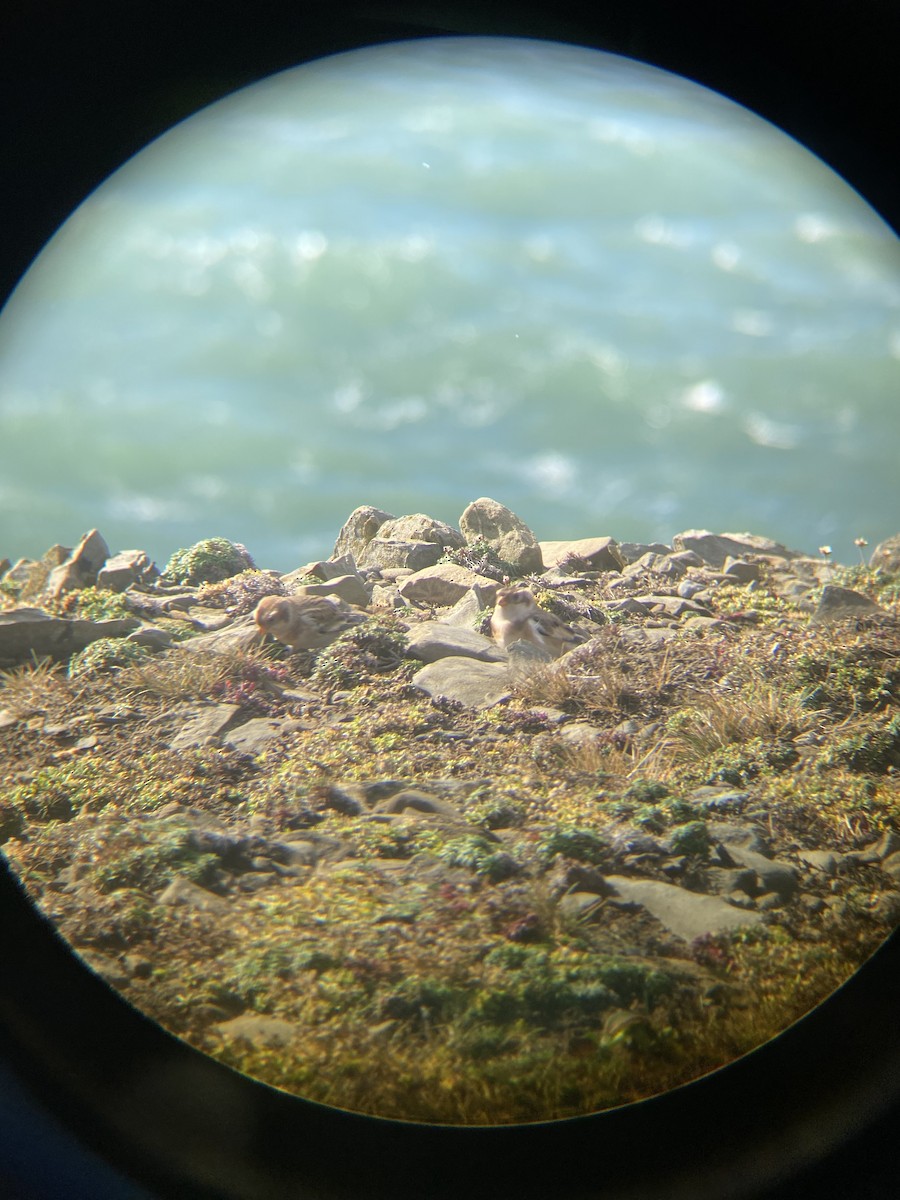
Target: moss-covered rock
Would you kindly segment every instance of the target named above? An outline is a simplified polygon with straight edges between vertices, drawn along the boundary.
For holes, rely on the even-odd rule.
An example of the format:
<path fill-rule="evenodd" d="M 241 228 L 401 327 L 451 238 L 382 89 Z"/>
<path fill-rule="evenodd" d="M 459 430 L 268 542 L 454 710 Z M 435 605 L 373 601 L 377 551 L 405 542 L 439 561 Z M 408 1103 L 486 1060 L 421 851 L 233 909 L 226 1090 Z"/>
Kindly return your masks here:
<path fill-rule="evenodd" d="M 181 549 L 172 554 L 163 572 L 163 578 L 176 583 L 195 586 L 206 583 L 215 583 L 236 575 L 254 566 L 246 550 L 225 538 L 218 537 L 203 540 L 188 548 Z"/>

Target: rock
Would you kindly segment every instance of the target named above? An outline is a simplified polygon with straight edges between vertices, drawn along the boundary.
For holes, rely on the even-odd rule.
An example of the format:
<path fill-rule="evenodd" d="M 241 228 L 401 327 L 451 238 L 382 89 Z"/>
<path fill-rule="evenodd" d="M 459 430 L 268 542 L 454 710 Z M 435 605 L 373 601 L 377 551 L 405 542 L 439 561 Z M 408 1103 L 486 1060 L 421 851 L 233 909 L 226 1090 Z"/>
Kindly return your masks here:
<path fill-rule="evenodd" d="M 900 850 L 900 833 L 892 829 L 888 829 L 882 836 L 871 848 L 877 859 L 884 859 L 893 855 Z"/>
<path fill-rule="evenodd" d="M 594 725 L 586 721 L 574 721 L 561 728 L 560 733 L 561 740 L 577 747 L 583 747 L 600 744 L 603 739 L 603 732 Z"/>
<path fill-rule="evenodd" d="M 372 589 L 370 600 L 371 608 L 404 608 L 405 604 L 396 585 L 392 584 L 387 585 L 375 584 Z"/>
<path fill-rule="evenodd" d="M 490 707 L 511 696 L 509 668 L 504 664 L 481 662 L 470 658 L 447 657 L 425 666 L 411 679 L 412 684 L 432 696 L 458 702 L 467 707 L 478 709 Z"/>
<path fill-rule="evenodd" d="M 573 891 L 565 893 L 558 901 L 558 910 L 561 916 L 583 924 L 587 924 L 601 920 L 604 914 L 605 898 L 593 892 L 579 891 Z"/>
<path fill-rule="evenodd" d="M 627 577 L 638 576 L 648 571 L 675 579 L 682 577 L 688 568 L 686 564 L 681 563 L 676 555 L 660 555 L 654 552 L 649 552 L 637 560 L 627 565 L 623 572 Z"/>
<path fill-rule="evenodd" d="M 623 542 L 618 544 L 617 549 L 626 564 L 634 563 L 644 555 L 650 552 L 665 556 L 672 553 L 672 547 L 659 543 L 646 544 L 640 543 Z"/>
<path fill-rule="evenodd" d="M 893 878 L 896 883 L 900 886 L 900 852 L 895 852 L 882 860 L 880 864 L 881 870 Z"/>
<path fill-rule="evenodd" d="M 824 849 L 818 849 L 806 850 L 802 849 L 796 852 L 801 862 L 810 867 L 827 875 L 831 876 L 836 874 L 843 862 L 843 856 L 833 851 Z"/>
<path fill-rule="evenodd" d="M 709 830 L 712 841 L 725 848 L 726 853 L 735 848 L 744 848 L 764 856 L 768 855 L 768 846 L 759 829 L 753 825 L 741 825 L 723 822 L 709 824 Z M 743 793 L 725 793 L 734 796 L 739 796 Z M 732 861 L 725 865 L 733 865 Z"/>
<path fill-rule="evenodd" d="M 727 555 L 722 568 L 722 573 L 730 579 L 740 583 L 747 583 L 758 580 L 760 576 L 760 569 L 759 564 Z"/>
<path fill-rule="evenodd" d="M 287 574 L 281 576 L 281 581 L 287 591 L 291 591 L 299 583 L 304 579 L 311 576 L 324 582 L 349 574 L 358 574 L 356 561 L 351 554 L 343 554 L 327 560 L 318 560 L 304 565 Z"/>
<path fill-rule="evenodd" d="M 279 858 L 291 867 L 315 867 L 319 857 L 314 843 L 306 840 L 277 843 L 275 848 L 280 851 Z"/>
<path fill-rule="evenodd" d="M 47 600 L 57 599 L 67 592 L 95 584 L 99 573 L 110 554 L 109 547 L 98 531 L 95 529 L 84 535 L 78 545 L 63 563 L 51 571 L 43 590 L 43 595 Z"/>
<path fill-rule="evenodd" d="M 262 717 L 252 719 L 231 729 L 221 736 L 222 743 L 242 753 L 252 755 L 260 753 L 271 740 L 295 729 L 302 727 L 302 723 L 290 718 L 274 718 Z"/>
<path fill-rule="evenodd" d="M 214 705 L 203 705 L 194 707 L 181 715 L 180 731 L 169 745 L 172 750 L 179 750 L 199 746 L 206 746 L 219 737 L 240 711 L 240 706 L 236 704 L 225 703 Z"/>
<path fill-rule="evenodd" d="M 426 663 L 430 663 L 449 656 L 460 656 L 490 662 L 505 662 L 507 657 L 504 651 L 492 640 L 473 631 L 437 621 L 427 621 L 413 626 L 409 635 L 407 647 L 412 656 Z"/>
<path fill-rule="evenodd" d="M 228 901 L 203 888 L 181 875 L 176 875 L 171 882 L 156 898 L 156 903 L 175 906 L 183 905 L 197 910 L 220 916 L 230 913 L 231 905 Z"/>
<path fill-rule="evenodd" d="M 400 813 L 409 809 L 424 813 L 442 816 L 461 823 L 464 819 L 461 812 L 451 804 L 427 793 L 413 789 L 401 791 L 376 803 L 373 811 L 383 813 Z"/>
<path fill-rule="evenodd" d="M 679 551 L 692 550 L 711 566 L 718 570 L 722 568 L 728 555 L 739 559 L 748 554 L 755 555 L 759 554 L 788 559 L 798 557 L 797 553 L 770 539 L 747 533 L 724 533 L 719 535 L 703 530 L 689 530 L 674 536 L 672 547 Z"/>
<path fill-rule="evenodd" d="M 159 570 L 143 550 L 125 550 L 107 558 L 97 575 L 96 586 L 118 592 L 123 592 L 132 585 L 142 583 L 152 584 L 160 575 Z"/>
<path fill-rule="evenodd" d="M 154 652 L 161 652 L 172 648 L 174 644 L 171 635 L 166 631 L 148 623 L 144 623 L 137 629 L 127 635 L 126 640 L 148 648 Z"/>
<path fill-rule="evenodd" d="M 625 564 L 625 560 L 619 552 L 616 541 L 611 537 L 598 537 L 563 541 L 543 541 L 539 543 L 543 564 L 546 569 L 562 567 L 569 569 L 575 564 L 591 571 L 621 571 Z"/>
<path fill-rule="evenodd" d="M 550 662 L 554 661 L 550 652 L 544 648 L 522 640 L 517 640 L 509 645 L 506 652 L 508 659 L 510 676 L 512 680 L 519 681 Z"/>
<path fill-rule="evenodd" d="M 234 621 L 227 627 L 221 630 L 199 635 L 179 644 L 179 652 L 196 652 L 229 653 L 235 650 L 248 650 L 262 641 L 262 637 L 251 615 Z"/>
<path fill-rule="evenodd" d="M 103 638 L 123 638 L 138 628 L 141 623 L 136 617 L 98 621 L 54 617 L 39 608 L 21 607 L 0 612 L 0 669 L 4 669 L 32 659 L 49 657 L 57 661 L 64 661 L 93 642 Z"/>
<path fill-rule="evenodd" d="M 877 545 L 870 558 L 870 566 L 891 572 L 900 571 L 900 532 L 886 539 Z"/>
<path fill-rule="evenodd" d="M 259 1014 L 244 1014 L 228 1021 L 217 1023 L 212 1028 L 227 1041 L 243 1041 L 255 1047 L 284 1047 L 297 1035 L 297 1028 L 287 1021 Z"/>
<path fill-rule="evenodd" d="M 824 587 L 819 604 L 811 619 L 815 622 L 823 622 L 864 613 L 885 612 L 878 604 L 864 595 L 853 590 L 829 584 Z"/>
<path fill-rule="evenodd" d="M 544 568 L 541 551 L 533 532 L 510 510 L 493 499 L 482 497 L 467 506 L 460 518 L 459 528 L 467 544 L 483 539 L 493 549 L 500 559 L 513 565 L 519 573 L 541 572 Z"/>
<path fill-rule="evenodd" d="M 750 798 L 750 793 L 743 791 L 736 791 L 726 786 L 704 785 L 690 793 L 688 798 L 690 802 L 701 806 L 711 813 L 738 814 L 745 808 Z"/>
<path fill-rule="evenodd" d="M 607 876 L 607 882 L 623 900 L 639 904 L 645 908 L 672 933 L 689 942 L 702 935 L 728 932 L 739 928 L 757 925 L 761 922 L 760 914 L 737 908 L 716 897 L 689 892 L 675 885 L 651 880 L 641 880 L 617 876 Z"/>
<path fill-rule="evenodd" d="M 797 871 L 790 864 L 767 858 L 763 855 L 742 845 L 726 841 L 724 844 L 730 858 L 737 864 L 755 870 L 765 892 L 774 892 L 784 899 L 790 899 L 798 887 Z"/>
<path fill-rule="evenodd" d="M 485 594 L 490 594 L 492 604 L 496 594 L 497 584 L 469 569 L 455 564 L 446 563 L 430 567 L 406 577 L 398 584 L 398 591 L 405 600 L 420 604 L 447 607 L 454 605 L 473 587 L 481 587 Z"/>
<path fill-rule="evenodd" d="M 441 623 L 456 626 L 467 629 L 473 629 L 491 606 L 496 592 L 496 584 L 487 585 L 477 584 L 469 589 L 453 607 L 439 618 Z"/>
<path fill-rule="evenodd" d="M 360 576 L 355 573 L 336 576 L 317 584 L 305 584 L 297 587 L 292 594 L 301 595 L 336 595 L 345 602 L 360 607 L 366 607 L 369 602 L 369 594 Z"/>
<path fill-rule="evenodd" d="M 335 559 L 345 555 L 351 555 L 355 562 L 359 562 L 368 544 L 385 522 L 392 519 L 394 515 L 370 506 L 360 506 L 352 512 L 340 531 L 330 558 Z"/>
<path fill-rule="evenodd" d="M 441 547 L 434 542 L 422 540 L 418 541 L 382 537 L 380 534 L 369 541 L 359 561 L 361 567 L 382 569 L 405 568 L 418 571 L 437 563 L 444 553 Z"/>
<path fill-rule="evenodd" d="M 707 890 L 711 893 L 721 896 L 727 896 L 735 892 L 743 893 L 748 897 L 754 897 L 759 891 L 758 880 L 755 871 L 750 868 L 720 868 L 710 867 L 707 871 Z"/>
<path fill-rule="evenodd" d="M 448 524 L 421 513 L 388 519 L 379 529 L 377 535 L 379 539 L 391 539 L 414 542 L 429 542 L 439 547 L 441 554 L 450 549 L 464 548 L 466 542 L 461 533 Z"/>

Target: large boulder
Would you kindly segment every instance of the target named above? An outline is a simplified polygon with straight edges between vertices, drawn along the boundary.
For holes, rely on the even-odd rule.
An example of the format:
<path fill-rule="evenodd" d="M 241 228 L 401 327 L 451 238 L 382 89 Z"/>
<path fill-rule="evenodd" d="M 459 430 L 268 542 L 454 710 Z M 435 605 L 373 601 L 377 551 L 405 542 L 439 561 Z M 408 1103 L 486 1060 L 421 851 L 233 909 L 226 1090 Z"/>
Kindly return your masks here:
<path fill-rule="evenodd" d="M 468 568 L 453 563 L 442 563 L 419 571 L 402 579 L 398 585 L 399 594 L 408 602 L 439 607 L 448 607 L 454 605 L 472 588 L 479 587 L 485 596 L 490 595 L 491 604 L 497 588 L 496 582 L 478 574 Z"/>
<path fill-rule="evenodd" d="M 71 591 L 94 585 L 97 581 L 98 575 L 110 555 L 109 547 L 98 531 L 94 529 L 83 536 L 78 545 L 60 565 L 51 570 L 43 590 L 43 597 L 47 600 L 54 600 Z"/>
<path fill-rule="evenodd" d="M 437 563 L 444 553 L 443 549 L 435 542 L 424 540 L 407 540 L 391 537 L 382 537 L 380 534 L 370 540 L 362 554 L 360 565 L 363 569 L 372 568 L 383 569 L 409 569 L 416 572 Z"/>
<path fill-rule="evenodd" d="M 440 547 L 442 552 L 446 549 L 462 548 L 466 543 L 461 533 L 446 523 L 421 513 L 417 513 L 389 519 L 379 528 L 377 536 L 381 538 L 418 542 L 430 542 Z"/>
<path fill-rule="evenodd" d="M 558 567 L 568 569 L 580 568 L 595 571 L 621 571 L 625 564 L 613 537 L 604 536 L 563 541 L 541 541 L 539 545 L 544 565 L 547 569 Z"/>
<path fill-rule="evenodd" d="M 878 544 L 870 557 L 870 566 L 874 568 L 880 568 L 887 571 L 900 571 L 900 534 L 895 534 Z"/>
<path fill-rule="evenodd" d="M 533 532 L 522 520 L 502 504 L 490 498 L 482 497 L 468 505 L 460 517 L 459 528 L 467 544 L 479 541 L 485 541 L 502 561 L 510 563 L 518 574 L 539 573 L 545 569 L 540 547 Z"/>
<path fill-rule="evenodd" d="M 508 698 L 511 693 L 511 681 L 508 666 L 504 663 L 485 662 L 466 657 L 454 656 L 442 658 L 428 664 L 413 676 L 411 683 L 434 698 L 441 698 L 459 703 L 468 708 L 481 709 L 490 707 Z"/>
<path fill-rule="evenodd" d="M 160 572 L 144 550 L 124 550 L 111 557 L 107 558 L 97 575 L 96 583 L 98 587 L 122 593 L 133 584 L 141 583 L 152 584 L 159 576 Z"/>
<path fill-rule="evenodd" d="M 55 617 L 38 608 L 22 607 L 0 612 L 0 670 L 31 660 L 49 657 L 57 661 L 64 661 L 93 642 L 103 638 L 124 637 L 140 627 L 141 622 L 135 618 L 95 621 Z"/>
<path fill-rule="evenodd" d="M 330 558 L 336 559 L 346 555 L 351 555 L 356 563 L 359 563 L 368 544 L 386 521 L 393 519 L 393 515 L 372 506 L 360 506 L 352 512 L 340 531 Z"/>
<path fill-rule="evenodd" d="M 673 548 L 677 551 L 693 550 L 703 561 L 717 570 L 722 568 L 727 557 L 742 558 L 748 555 L 760 555 L 786 559 L 792 559 L 799 556 L 798 552 L 790 550 L 781 544 L 764 537 L 747 533 L 731 533 L 715 534 L 706 530 L 687 530 L 673 537 Z"/>

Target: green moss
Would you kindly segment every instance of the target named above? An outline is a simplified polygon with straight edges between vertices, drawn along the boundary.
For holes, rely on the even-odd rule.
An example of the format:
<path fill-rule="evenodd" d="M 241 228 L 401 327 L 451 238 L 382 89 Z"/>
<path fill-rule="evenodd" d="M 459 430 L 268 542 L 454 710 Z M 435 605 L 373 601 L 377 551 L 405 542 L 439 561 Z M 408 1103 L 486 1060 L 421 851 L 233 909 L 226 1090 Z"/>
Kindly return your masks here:
<path fill-rule="evenodd" d="M 697 855 L 706 858 L 709 853 L 711 842 L 706 822 L 700 821 L 693 821 L 676 827 L 671 834 L 670 842 L 672 853 L 677 854 Z"/>
<path fill-rule="evenodd" d="M 838 715 L 881 710 L 900 699 L 900 666 L 894 653 L 879 653 L 877 647 L 841 646 L 799 655 L 794 665 L 794 674 L 798 688 L 804 689 L 803 705 L 811 710 L 826 709 Z"/>
<path fill-rule="evenodd" d="M 170 819 L 155 823 L 134 823 L 114 831 L 106 843 L 104 852 L 92 865 L 88 875 L 101 892 L 110 892 L 120 888 L 137 888 L 156 892 L 165 887 L 178 873 L 200 886 L 207 887 L 214 882 L 219 860 L 215 855 L 199 851 L 194 840 L 192 828 L 177 820 Z"/>
<path fill-rule="evenodd" d="M 163 578 L 176 583 L 194 586 L 205 583 L 216 583 L 245 571 L 248 566 L 247 555 L 226 538 L 217 537 L 203 540 L 188 548 L 181 549 L 172 554 L 163 572 Z"/>
<path fill-rule="evenodd" d="M 72 656 L 67 672 L 70 679 L 80 679 L 135 664 L 147 658 L 151 652 L 148 648 L 137 643 L 128 641 L 123 638 L 100 638 Z"/>
<path fill-rule="evenodd" d="M 505 879 L 518 872 L 519 866 L 509 854 L 497 851 L 494 844 L 477 835 L 473 834 L 450 838 L 437 852 L 437 857 L 450 865 L 465 867 L 494 881 Z"/>
<path fill-rule="evenodd" d="M 558 854 L 581 861 L 593 864 L 599 864 L 603 862 L 609 851 L 608 843 L 591 830 L 582 828 L 563 826 L 553 831 L 538 842 L 538 852 L 547 860 Z"/>
<path fill-rule="evenodd" d="M 854 772 L 880 775 L 893 768 L 900 767 L 900 714 L 889 720 L 838 742 L 826 750 L 820 759 L 820 765 L 826 767 L 841 764 Z"/>
<path fill-rule="evenodd" d="M 404 632 L 391 620 L 380 618 L 374 618 L 362 624 L 350 628 L 320 653 L 312 677 L 314 682 L 323 683 L 332 688 L 353 689 L 373 677 L 394 671 L 405 660 L 406 640 Z"/>
<path fill-rule="evenodd" d="M 707 783 L 725 783 L 735 786 L 742 786 L 771 771 L 779 772 L 790 769 L 799 759 L 799 753 L 791 743 L 754 738 L 743 744 L 729 744 L 707 758 L 698 765 L 699 772 Z"/>
<path fill-rule="evenodd" d="M 634 801 L 639 804 L 651 804 L 669 795 L 669 787 L 660 781 L 637 779 L 625 790 L 624 799 Z"/>

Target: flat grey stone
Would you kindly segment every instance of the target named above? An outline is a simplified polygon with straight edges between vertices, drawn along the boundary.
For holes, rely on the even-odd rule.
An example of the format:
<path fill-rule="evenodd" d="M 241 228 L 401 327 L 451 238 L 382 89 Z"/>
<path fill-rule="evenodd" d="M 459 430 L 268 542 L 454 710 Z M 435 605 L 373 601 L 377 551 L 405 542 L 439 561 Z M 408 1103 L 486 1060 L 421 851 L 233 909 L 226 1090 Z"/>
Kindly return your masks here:
<path fill-rule="evenodd" d="M 645 908 L 671 932 L 688 942 L 705 934 L 715 934 L 760 924 L 762 919 L 759 914 L 735 907 L 716 897 L 689 892 L 677 886 L 656 881 L 635 879 L 617 876 L 607 876 L 607 881 L 623 900 L 640 904 Z"/>
<path fill-rule="evenodd" d="M 437 621 L 426 621 L 412 627 L 408 641 L 408 650 L 413 656 L 428 664 L 449 656 L 461 656 L 489 662 L 506 662 L 506 654 L 494 641 L 471 630 Z"/>
<path fill-rule="evenodd" d="M 299 722 L 290 718 L 270 718 L 263 717 L 252 719 L 230 730 L 222 736 L 223 744 L 246 754 L 256 754 L 263 750 L 269 741 L 299 726 Z"/>
<path fill-rule="evenodd" d="M 355 573 L 347 573 L 332 577 L 320 583 L 299 585 L 292 593 L 298 595 L 335 595 L 347 603 L 361 607 L 366 607 L 369 602 L 369 594 L 361 577 Z"/>
<path fill-rule="evenodd" d="M 851 589 L 829 584 L 823 588 L 821 599 L 817 608 L 811 619 L 816 622 L 823 622 L 862 612 L 872 613 L 884 611 L 879 605 L 868 597 Z"/>
<path fill-rule="evenodd" d="M 255 1046 L 279 1047 L 287 1045 L 297 1034 L 296 1026 L 281 1019 L 259 1014 L 244 1014 L 225 1022 L 218 1023 L 212 1027 L 227 1041 L 243 1041 Z"/>
<path fill-rule="evenodd" d="M 747 533 L 731 533 L 715 534 L 707 530 L 688 530 L 676 535 L 673 539 L 673 548 L 678 551 L 692 550 L 711 566 L 718 570 L 722 568 L 727 557 L 742 558 L 747 554 L 763 555 L 788 559 L 798 557 L 797 553 L 770 539 Z"/>
<path fill-rule="evenodd" d="M 420 812 L 443 816 L 459 821 L 463 821 L 463 815 L 455 806 L 439 798 L 414 789 L 404 790 L 374 804 L 374 811 L 384 813 L 398 813 L 411 809 Z"/>
<path fill-rule="evenodd" d="M 405 600 L 420 604 L 447 607 L 454 605 L 473 587 L 493 584 L 495 590 L 497 585 L 490 580 L 465 567 L 451 563 L 441 563 L 416 572 L 400 581 L 398 591 Z"/>
<path fill-rule="evenodd" d="M 768 858 L 761 854 L 744 846 L 729 842 L 723 842 L 729 855 L 737 864 L 754 869 L 764 890 L 776 893 L 784 899 L 789 899 L 797 889 L 798 883 L 797 873 L 793 865 Z"/>
<path fill-rule="evenodd" d="M 435 698 L 440 697 L 461 703 L 466 707 L 478 709 L 490 707 L 509 697 L 511 693 L 509 669 L 506 664 L 482 662 L 474 659 L 459 657 L 448 657 L 426 665 L 412 679 L 411 683 Z"/>
<path fill-rule="evenodd" d="M 240 711 L 240 705 L 229 703 L 208 706 L 199 706 L 184 713 L 182 728 L 170 744 L 170 749 L 177 750 L 207 745 L 211 739 L 216 739 Z"/>
<path fill-rule="evenodd" d="M 231 911 L 231 906 L 228 901 L 203 888 L 182 876 L 176 874 L 171 883 L 157 896 L 157 903 L 168 905 L 181 905 L 218 915 L 225 915 Z"/>
<path fill-rule="evenodd" d="M 831 850 L 819 849 L 805 850 L 801 849 L 797 853 L 798 858 L 806 865 L 825 874 L 830 876 L 835 874 L 843 861 L 843 856 Z"/>
<path fill-rule="evenodd" d="M 49 657 L 58 661 L 67 659 L 100 638 L 124 637 L 138 628 L 141 623 L 137 618 L 129 618 L 95 621 L 54 617 L 38 607 L 20 607 L 0 612 L 0 670 L 32 659 Z"/>

